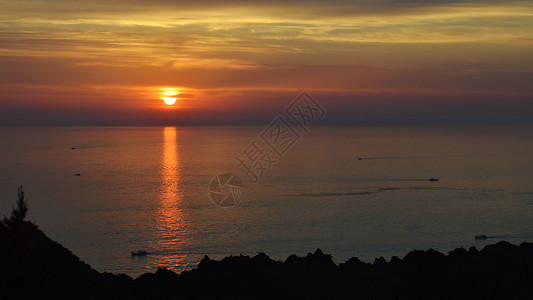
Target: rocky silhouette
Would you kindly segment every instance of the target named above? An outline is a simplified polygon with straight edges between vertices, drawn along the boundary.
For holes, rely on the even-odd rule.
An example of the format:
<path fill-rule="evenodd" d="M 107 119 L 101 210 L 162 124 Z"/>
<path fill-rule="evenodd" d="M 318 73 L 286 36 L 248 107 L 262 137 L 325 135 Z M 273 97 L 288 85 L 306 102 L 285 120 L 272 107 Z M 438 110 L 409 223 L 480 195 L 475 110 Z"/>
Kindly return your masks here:
<path fill-rule="evenodd" d="M 102 298 L 131 299 L 289 299 L 377 298 L 381 299 L 400 298 L 441 299 L 456 298 L 506 298 L 531 297 L 533 293 L 533 243 L 523 243 L 518 246 L 503 241 L 486 247 L 482 250 L 458 248 L 446 254 L 433 250 L 409 252 L 403 259 L 394 256 L 390 261 L 378 257 L 373 263 L 365 263 L 354 257 L 338 265 L 333 262 L 331 255 L 325 254 L 319 249 L 302 258 L 291 254 L 284 262 L 273 260 L 262 252 L 252 257 L 243 255 L 227 257 L 217 262 L 205 255 L 196 268 L 178 274 L 165 268 L 153 273 L 146 273 L 135 279 L 128 276 L 98 272 L 83 262 L 64 247 L 48 238 L 35 224 L 24 220 L 27 209 L 23 193 L 20 188 L 19 200 L 11 217 L 0 222 L 0 299 L 98 299 Z"/>

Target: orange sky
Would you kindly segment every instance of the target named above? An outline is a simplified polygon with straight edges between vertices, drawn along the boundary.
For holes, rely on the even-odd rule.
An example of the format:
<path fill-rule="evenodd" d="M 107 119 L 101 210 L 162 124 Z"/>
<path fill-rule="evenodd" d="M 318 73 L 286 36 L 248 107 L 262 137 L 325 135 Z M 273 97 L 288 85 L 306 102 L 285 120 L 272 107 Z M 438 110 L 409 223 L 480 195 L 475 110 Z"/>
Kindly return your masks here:
<path fill-rule="evenodd" d="M 388 0 L 366 1 L 196 1 L 112 1 L 94 0 L 10 1 L 0 0 L 0 125 L 87 125 L 244 124 L 269 122 L 299 91 L 308 90 L 328 111 L 327 124 L 385 123 L 528 122 L 533 114 L 533 3 L 525 1 L 411 1 Z M 178 102 L 170 108 L 162 100 L 166 90 L 178 91 Z"/>

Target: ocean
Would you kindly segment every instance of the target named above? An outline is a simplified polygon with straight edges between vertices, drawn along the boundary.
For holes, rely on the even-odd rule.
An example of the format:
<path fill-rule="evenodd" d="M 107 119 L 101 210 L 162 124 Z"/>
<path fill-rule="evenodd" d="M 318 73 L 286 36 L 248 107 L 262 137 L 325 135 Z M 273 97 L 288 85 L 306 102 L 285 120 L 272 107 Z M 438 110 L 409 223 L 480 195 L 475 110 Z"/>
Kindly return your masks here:
<path fill-rule="evenodd" d="M 446 252 L 458 247 L 479 247 L 501 240 L 517 243 L 533 239 L 533 126 L 487 126 L 311 127 L 275 144 L 262 126 L 247 127 L 0 127 L 0 215 L 8 215 L 17 197 L 17 187 L 22 184 L 30 205 L 28 219 L 36 223 L 47 235 L 67 248 L 97 270 L 136 276 L 165 267 L 178 271 L 194 268 L 204 255 L 217 259 L 231 255 L 254 255 L 263 251 L 272 258 L 284 260 L 290 254 L 305 255 L 319 248 L 332 255 L 335 262 L 340 263 L 354 256 L 370 263 L 377 257 L 403 256 L 412 249 L 434 249 Z M 148 256 L 132 256 L 131 251 L 148 251 Z M 474 235 L 487 235 L 487 240 L 475 240 Z"/>

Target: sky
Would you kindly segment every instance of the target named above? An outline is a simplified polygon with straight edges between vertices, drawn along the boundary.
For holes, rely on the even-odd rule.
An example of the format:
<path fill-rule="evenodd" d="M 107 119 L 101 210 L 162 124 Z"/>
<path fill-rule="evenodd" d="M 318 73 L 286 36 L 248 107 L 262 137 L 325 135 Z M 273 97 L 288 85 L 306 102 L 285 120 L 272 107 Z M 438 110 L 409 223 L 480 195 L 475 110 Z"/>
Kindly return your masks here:
<path fill-rule="evenodd" d="M 308 91 L 328 112 L 322 124 L 341 125 L 376 124 L 477 124 L 533 123 L 533 1 L 492 1 L 396 0 L 268 1 L 264 0 L 232 1 L 50 0 L 44 1 L 0 0 L 0 125 L 216 125 L 265 124 L 274 118 L 302 91 Z M 161 99 L 173 93 L 177 103 L 169 107 Z"/>

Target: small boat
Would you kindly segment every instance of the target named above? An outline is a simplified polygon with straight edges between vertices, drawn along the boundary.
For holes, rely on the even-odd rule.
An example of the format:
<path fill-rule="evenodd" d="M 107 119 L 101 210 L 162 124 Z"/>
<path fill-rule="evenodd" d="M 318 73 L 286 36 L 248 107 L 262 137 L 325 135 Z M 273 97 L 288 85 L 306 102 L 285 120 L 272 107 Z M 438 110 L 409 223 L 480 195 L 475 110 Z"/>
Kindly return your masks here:
<path fill-rule="evenodd" d="M 148 253 L 145 251 L 141 251 L 133 252 L 132 250 L 131 255 L 134 256 L 146 256 Z"/>
<path fill-rule="evenodd" d="M 77 148 L 75 147 L 70 148 L 73 150 L 74 150 Z"/>
<path fill-rule="evenodd" d="M 486 240 L 487 238 L 487 236 L 485 235 L 475 235 L 475 240 Z"/>
<path fill-rule="evenodd" d="M 357 160 L 362 160 L 362 158 L 360 157 L 358 157 Z"/>
<path fill-rule="evenodd" d="M 80 177 L 78 176 L 81 176 L 81 174 L 79 173 L 77 173 L 73 175 Z"/>
<path fill-rule="evenodd" d="M 429 177 L 428 181 L 435 182 L 440 180 L 437 178 L 432 178 L 434 177 L 430 178 Z"/>

